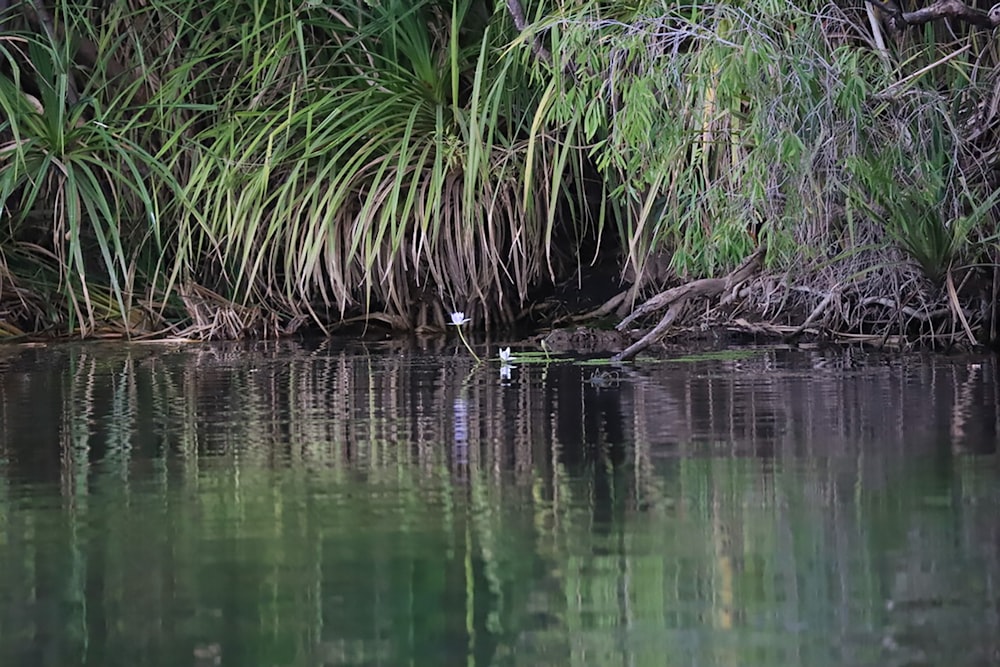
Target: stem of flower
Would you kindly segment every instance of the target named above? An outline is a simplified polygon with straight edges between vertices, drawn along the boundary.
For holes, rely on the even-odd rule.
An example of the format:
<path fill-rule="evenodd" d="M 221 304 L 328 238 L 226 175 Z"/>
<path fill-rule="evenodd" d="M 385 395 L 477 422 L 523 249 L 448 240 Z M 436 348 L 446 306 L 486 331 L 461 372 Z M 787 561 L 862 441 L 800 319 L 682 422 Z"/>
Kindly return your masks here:
<path fill-rule="evenodd" d="M 467 349 L 476 361 L 477 363 L 481 363 L 481 359 L 475 352 L 471 346 L 466 339 L 462 330 L 461 326 L 457 327 L 460 338 Z"/>

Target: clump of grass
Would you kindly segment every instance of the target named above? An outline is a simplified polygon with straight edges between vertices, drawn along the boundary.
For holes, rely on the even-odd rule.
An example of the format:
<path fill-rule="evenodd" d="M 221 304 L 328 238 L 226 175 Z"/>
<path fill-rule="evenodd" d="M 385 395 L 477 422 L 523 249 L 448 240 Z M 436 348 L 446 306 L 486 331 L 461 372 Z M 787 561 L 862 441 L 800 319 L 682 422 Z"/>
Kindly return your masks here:
<path fill-rule="evenodd" d="M 379 312 L 407 327 L 448 322 L 412 322 L 412 304 L 425 294 L 446 303 L 463 303 L 486 324 L 509 311 L 504 306 L 525 298 L 532 284 L 551 266 L 548 250 L 558 200 L 564 198 L 565 186 L 558 176 L 566 164 L 550 162 L 557 145 L 549 136 L 527 136 L 536 99 L 519 85 L 518 62 L 496 57 L 502 27 L 474 13 L 472 2 L 379 3 L 342 16 L 315 6 L 296 18 L 332 36 L 335 47 L 324 50 L 300 41 L 282 46 L 285 53 L 297 48 L 308 54 L 287 64 L 285 89 L 239 121 L 207 129 L 194 140 L 214 146 L 212 153 L 201 156 L 186 189 L 195 206 L 181 221 L 186 257 L 198 255 L 198 248 L 217 248 L 214 262 L 236 300 L 257 300 L 292 313 L 306 312 L 320 322 L 330 313 Z M 251 87 L 254 81 L 242 80 L 236 89 Z"/>
<path fill-rule="evenodd" d="M 0 240 L 0 250 L 12 266 L 40 266 L 54 268 L 59 290 L 68 307 L 66 325 L 86 335 L 93 332 L 99 320 L 112 319 L 128 323 L 138 289 L 134 283 L 137 269 L 156 259 L 164 249 L 158 185 L 172 180 L 153 155 L 129 139 L 94 97 L 78 97 L 66 47 L 41 36 L 17 33 L 1 40 L 0 55 L 13 75 L 0 75 L 0 135 L 8 138 L 0 154 L 0 209 L 7 212 L 10 220 Z M 37 90 L 37 96 L 26 93 L 25 88 Z"/>
<path fill-rule="evenodd" d="M 953 142 L 955 138 L 947 135 L 940 109 L 928 104 L 912 117 L 926 122 L 910 122 L 905 140 L 854 156 L 847 163 L 847 170 L 856 184 L 848 191 L 853 203 L 873 218 L 882 221 L 891 240 L 910 256 L 930 280 L 942 286 L 945 276 L 955 263 L 962 260 L 971 243 L 970 235 L 983 211 L 976 215 L 963 215 L 964 200 L 972 201 L 972 193 L 960 191 L 963 184 Z"/>

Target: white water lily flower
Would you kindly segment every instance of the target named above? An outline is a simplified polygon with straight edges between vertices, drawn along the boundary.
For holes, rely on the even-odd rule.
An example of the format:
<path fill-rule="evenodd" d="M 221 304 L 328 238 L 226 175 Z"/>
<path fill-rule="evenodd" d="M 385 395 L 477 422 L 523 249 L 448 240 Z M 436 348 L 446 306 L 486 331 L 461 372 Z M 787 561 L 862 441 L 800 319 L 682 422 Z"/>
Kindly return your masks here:
<path fill-rule="evenodd" d="M 509 346 L 499 350 L 499 357 L 500 361 L 504 364 L 508 364 L 514 361 L 516 358 L 512 354 Z"/>
<path fill-rule="evenodd" d="M 461 329 L 462 325 L 471 321 L 470 319 L 465 317 L 465 313 L 462 311 L 456 311 L 451 313 L 451 320 L 450 324 L 458 328 L 458 334 L 463 344 L 473 357 L 477 363 L 481 362 L 480 358 L 475 352 L 465 337 Z"/>

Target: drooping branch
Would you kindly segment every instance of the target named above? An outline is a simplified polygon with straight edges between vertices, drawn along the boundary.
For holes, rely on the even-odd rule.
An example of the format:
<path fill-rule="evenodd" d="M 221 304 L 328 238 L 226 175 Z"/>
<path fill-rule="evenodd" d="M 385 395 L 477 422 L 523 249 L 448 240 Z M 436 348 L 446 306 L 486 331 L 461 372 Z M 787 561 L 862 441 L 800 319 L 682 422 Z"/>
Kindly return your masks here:
<path fill-rule="evenodd" d="M 994 28 L 1000 25 L 1000 4 L 996 4 L 988 12 L 967 5 L 959 0 L 938 0 L 931 5 L 907 12 L 903 10 L 899 3 L 895 0 L 867 0 L 870 4 L 875 6 L 887 14 L 894 30 L 902 31 L 911 26 L 919 25 L 946 18 L 955 19 L 986 29 Z"/>

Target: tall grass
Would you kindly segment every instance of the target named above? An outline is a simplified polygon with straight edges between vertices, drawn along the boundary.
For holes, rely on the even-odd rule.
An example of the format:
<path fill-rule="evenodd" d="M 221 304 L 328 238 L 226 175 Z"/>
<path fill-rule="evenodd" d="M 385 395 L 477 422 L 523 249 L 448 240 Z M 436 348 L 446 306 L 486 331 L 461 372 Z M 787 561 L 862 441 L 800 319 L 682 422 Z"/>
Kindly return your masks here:
<path fill-rule="evenodd" d="M 562 187 L 551 176 L 560 167 L 548 164 L 534 183 L 524 184 L 529 147 L 539 148 L 546 163 L 556 144 L 547 137 L 525 138 L 535 99 L 519 87 L 517 62 L 496 60 L 499 29 L 477 25 L 471 2 L 453 2 L 445 16 L 441 4 L 380 3 L 352 16 L 328 17 L 320 7 L 294 20 L 321 26 L 336 45 L 312 63 L 289 63 L 288 81 L 275 99 L 198 135 L 197 140 L 214 148 L 200 156 L 187 188 L 192 200 L 209 203 L 180 221 L 185 239 L 221 249 L 216 258 L 237 299 L 265 299 L 278 308 L 324 320 L 332 309 L 343 315 L 359 304 L 364 312 L 381 311 L 400 327 L 443 322 L 445 309 L 460 309 L 486 320 L 501 306 L 518 302 L 546 267 L 545 243 Z M 414 323 L 413 306 L 425 294 L 438 310 Z M 233 90 L 253 89 L 255 82 L 242 79 Z"/>
<path fill-rule="evenodd" d="M 54 121 L 65 131 L 105 131 L 113 157 L 145 161 L 177 186 L 164 213 L 159 202 L 168 185 L 145 187 L 131 166 L 110 162 L 83 182 L 90 197 L 67 213 L 73 227 L 90 224 L 105 260 L 102 270 L 123 316 L 136 286 L 130 251 L 120 240 L 123 197 L 98 186 L 124 187 L 143 207 L 164 262 L 145 267 L 144 282 L 165 300 L 203 288 L 236 305 L 256 305 L 291 322 L 333 323 L 353 315 L 376 317 L 400 328 L 446 323 L 448 310 L 462 309 L 480 323 L 510 322 L 534 285 L 563 274 L 562 263 L 574 254 L 557 247 L 559 214 L 575 209 L 574 228 L 589 224 L 580 189 L 571 187 L 574 153 L 545 128 L 532 127 L 542 94 L 527 83 L 525 63 L 502 52 L 512 34 L 505 16 L 471 0 L 375 3 L 356 6 L 347 3 L 290 5 L 265 0 L 212 4 L 163 1 L 151 4 L 121 3 L 103 14 L 66 1 L 58 21 L 100 55 L 87 74 L 88 98 L 105 105 L 114 119 L 91 123 L 97 113 Z M 39 186 L 24 187 L 28 177 L 8 166 L 6 201 L 19 197 L 19 210 L 28 215 L 39 201 Z M 4 127 L 19 138 L 27 132 L 25 114 L 13 108 L 25 81 L 7 80 L 8 112 L 18 125 Z M 56 266 L 73 268 L 79 284 L 89 288 L 82 245 L 74 253 L 55 255 Z M 48 113 L 64 113 L 69 91 L 54 89 L 57 105 L 45 104 Z M 10 164 L 28 165 L 29 145 L 18 143 Z M 64 57 L 63 78 L 80 78 L 80 67 Z M 33 57 L 9 58 L 12 72 L 24 72 Z M 69 48 L 53 42 L 52 54 Z"/>

